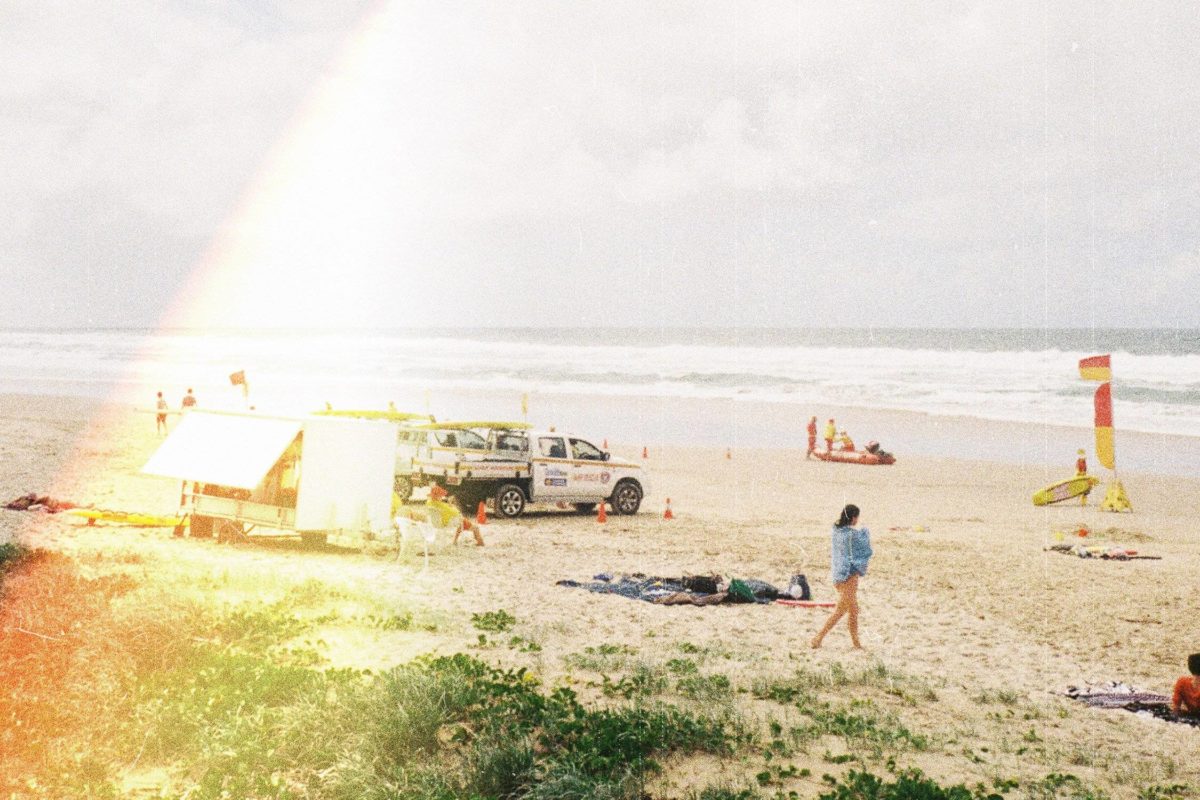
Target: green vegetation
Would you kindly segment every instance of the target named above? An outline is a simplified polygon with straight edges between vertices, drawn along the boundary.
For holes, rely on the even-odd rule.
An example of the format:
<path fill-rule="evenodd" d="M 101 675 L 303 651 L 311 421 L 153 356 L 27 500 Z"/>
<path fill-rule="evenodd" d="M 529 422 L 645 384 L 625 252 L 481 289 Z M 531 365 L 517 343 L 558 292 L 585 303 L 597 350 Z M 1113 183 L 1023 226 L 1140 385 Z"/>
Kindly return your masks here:
<path fill-rule="evenodd" d="M 499 633 L 509 631 L 516 623 L 516 618 L 501 608 L 500 610 L 478 614 L 472 613 L 471 618 L 473 626 L 480 631 Z"/>
<path fill-rule="evenodd" d="M 605 643 L 597 646 L 589 646 L 584 648 L 583 652 L 565 655 L 563 661 L 568 667 L 602 673 L 609 673 L 623 668 L 628 662 L 630 657 L 637 653 L 637 649 L 624 645 L 618 645 Z"/>
<path fill-rule="evenodd" d="M 789 679 L 756 682 L 752 690 L 755 696 L 761 699 L 769 699 L 782 703 L 789 703 L 813 696 L 823 690 L 857 687 L 897 697 L 911 705 L 921 702 L 932 702 L 938 699 L 937 693 L 930 683 L 924 679 L 899 672 L 879 662 L 851 672 L 835 661 L 826 668 L 798 667 Z"/>
<path fill-rule="evenodd" d="M 0 544 L 0 576 L 10 569 L 18 565 L 20 561 L 28 555 L 29 551 L 24 547 L 16 543 L 10 542 Z"/>
<path fill-rule="evenodd" d="M 789 679 L 757 682 L 752 690 L 755 697 L 793 706 L 807 719 L 788 731 L 792 744 L 804 750 L 827 736 L 842 737 L 847 748 L 878 759 L 888 752 L 929 750 L 931 743 L 927 736 L 912 731 L 902 724 L 896 714 L 880 707 L 868 697 L 837 704 L 823 699 L 821 695 L 826 690 L 848 686 L 860 687 L 864 696 L 872 690 L 882 697 L 897 696 L 910 703 L 914 692 L 933 693 L 924 683 L 890 672 L 881 663 L 852 674 L 836 663 L 824 670 L 799 669 Z"/>
<path fill-rule="evenodd" d="M 932 737 L 911 727 L 913 708 L 938 697 L 932 683 L 876 663 L 859 668 L 803 666 L 784 676 L 735 683 L 739 667 L 709 670 L 726 652 L 685 642 L 644 652 L 623 644 L 600 644 L 562 658 L 566 667 L 595 673 L 547 685 L 528 665 L 542 665 L 541 647 L 505 609 L 470 615 L 481 644 L 475 653 L 421 658 L 387 669 L 332 668 L 329 642 L 370 640 L 420 645 L 423 633 L 436 629 L 427 609 L 395 607 L 318 582 L 268 576 L 260 587 L 237 573 L 204 572 L 204 589 L 190 592 L 167 580 L 144 587 L 134 579 L 159 566 L 117 554 L 110 560 L 75 561 L 53 553 L 0 544 L 0 797 L 63 798 L 157 797 L 161 800 L 240 798 L 547 800 L 554 798 L 632 800 L 661 795 L 655 780 L 665 764 L 690 754 L 719 762 L 731 781 L 694 789 L 669 782 L 666 796 L 708 800 L 990 800 L 1103 800 L 1107 795 L 1065 771 L 1084 766 L 1143 800 L 1181 800 L 1193 796 L 1179 764 L 1166 757 L 1144 766 L 1083 762 L 1059 744 L 1054 725 L 1016 693 L 992 692 L 983 697 L 1018 756 L 1039 759 L 1041 779 L 994 778 L 991 785 L 941 785 L 917 771 L 894 766 L 900 754 L 927 751 L 957 759 L 966 775 L 993 775 L 995 742 L 973 740 L 969 728 Z M 812 775 L 828 769 L 822 786 Z"/>
<path fill-rule="evenodd" d="M 78 577 L 64 557 L 7 547 L 0 549 L 0 569 L 27 573 L 8 584 L 4 613 L 39 621 L 32 645 L 11 633 L 4 636 L 4 675 L 24 674 L 0 699 L 5 738 L 0 749 L 0 794 L 27 797 L 118 797 L 127 774 L 165 768 L 177 788 L 162 795 L 197 800 L 234 797 L 433 798 L 641 798 L 646 778 L 659 770 L 659 759 L 671 753 L 731 754 L 744 737 L 732 720 L 660 703 L 635 702 L 601 708 L 584 705 L 570 688 L 546 688 L 526 669 L 501 669 L 465 655 L 421 659 L 377 674 L 361 670 L 324 668 L 319 643 L 305 640 L 316 627 L 337 623 L 336 615 L 321 612 L 326 595 L 307 584 L 274 603 L 194 604 L 165 595 L 137 594 L 123 574 L 88 580 Z M 476 626 L 490 631 L 510 630 L 516 619 L 501 610 L 473 617 Z M 372 628 L 404 631 L 412 626 L 410 612 L 366 618 Z"/>

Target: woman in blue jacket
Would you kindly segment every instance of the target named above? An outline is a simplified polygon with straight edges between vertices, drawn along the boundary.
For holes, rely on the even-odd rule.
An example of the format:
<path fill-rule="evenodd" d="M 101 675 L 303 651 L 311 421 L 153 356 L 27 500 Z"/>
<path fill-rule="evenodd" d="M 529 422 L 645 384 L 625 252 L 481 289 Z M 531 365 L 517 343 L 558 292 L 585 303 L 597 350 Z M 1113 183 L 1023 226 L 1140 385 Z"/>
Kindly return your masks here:
<path fill-rule="evenodd" d="M 811 647 L 815 649 L 820 647 L 826 635 L 845 614 L 853 647 L 861 650 L 858 634 L 858 611 L 857 592 L 859 577 L 865 576 L 872 553 L 869 530 L 865 528 L 857 528 L 860 512 L 857 506 L 848 503 L 844 508 L 832 531 L 831 561 L 832 565 L 832 579 L 839 596 L 838 604 L 820 631 L 811 642 Z"/>

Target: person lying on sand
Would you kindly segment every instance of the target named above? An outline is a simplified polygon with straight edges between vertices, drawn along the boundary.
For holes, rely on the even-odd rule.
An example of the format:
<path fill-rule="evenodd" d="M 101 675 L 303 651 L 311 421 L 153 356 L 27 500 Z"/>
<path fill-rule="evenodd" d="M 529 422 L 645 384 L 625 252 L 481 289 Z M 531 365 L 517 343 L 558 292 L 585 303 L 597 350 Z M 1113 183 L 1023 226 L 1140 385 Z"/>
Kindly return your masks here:
<path fill-rule="evenodd" d="M 1188 661 L 1189 675 L 1180 677 L 1175 684 L 1171 705 L 1172 712 L 1177 715 L 1183 714 L 1200 717 L 1200 652 L 1189 656 Z"/>
<path fill-rule="evenodd" d="M 810 645 L 814 649 L 820 648 L 825 636 L 843 616 L 847 616 L 847 623 L 854 649 L 862 649 L 858 634 L 858 616 L 857 589 L 859 578 L 866 575 L 868 563 L 873 554 L 870 542 L 870 534 L 868 528 L 856 528 L 861 510 L 851 503 L 844 507 L 838 520 L 833 527 L 831 549 L 832 578 L 839 595 L 838 604 Z"/>

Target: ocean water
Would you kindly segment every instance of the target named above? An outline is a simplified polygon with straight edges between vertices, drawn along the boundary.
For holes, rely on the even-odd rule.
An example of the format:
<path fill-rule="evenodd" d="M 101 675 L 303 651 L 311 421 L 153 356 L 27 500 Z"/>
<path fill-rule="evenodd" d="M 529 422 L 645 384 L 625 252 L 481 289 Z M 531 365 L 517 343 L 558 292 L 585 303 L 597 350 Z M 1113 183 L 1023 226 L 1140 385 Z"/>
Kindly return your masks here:
<path fill-rule="evenodd" d="M 1093 383 L 1080 380 L 1076 363 L 1085 356 L 1112 353 L 1116 425 L 1121 430 L 1200 437 L 1200 330 L 835 329 L 513 329 L 301 331 L 0 330 L 0 392 L 108 397 L 149 405 L 160 388 L 174 407 L 189 385 L 208 407 L 238 407 L 243 401 L 227 375 L 244 369 L 255 404 L 292 411 L 313 410 L 327 401 L 338 407 L 381 407 L 391 400 L 401 409 L 439 412 L 442 399 L 455 392 L 483 390 L 499 399 L 495 416 L 515 417 L 518 396 L 589 395 L 706 398 L 791 404 L 800 414 L 826 407 L 854 406 L 1091 428 Z"/>

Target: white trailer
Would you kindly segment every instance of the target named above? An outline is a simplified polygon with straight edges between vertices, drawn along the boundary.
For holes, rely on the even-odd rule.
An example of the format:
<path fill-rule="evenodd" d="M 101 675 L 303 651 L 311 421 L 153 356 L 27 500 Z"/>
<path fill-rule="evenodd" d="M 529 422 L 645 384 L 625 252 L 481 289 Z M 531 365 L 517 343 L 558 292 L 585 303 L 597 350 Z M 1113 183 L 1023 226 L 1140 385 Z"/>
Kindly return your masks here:
<path fill-rule="evenodd" d="M 143 468 L 143 472 L 182 480 L 181 513 L 189 517 L 191 535 L 226 537 L 265 531 L 295 531 L 307 542 L 332 541 L 353 547 L 384 536 L 391 528 L 391 502 L 396 440 L 395 426 L 387 422 L 335 417 L 281 417 L 255 413 L 196 411 L 188 412 Z"/>

